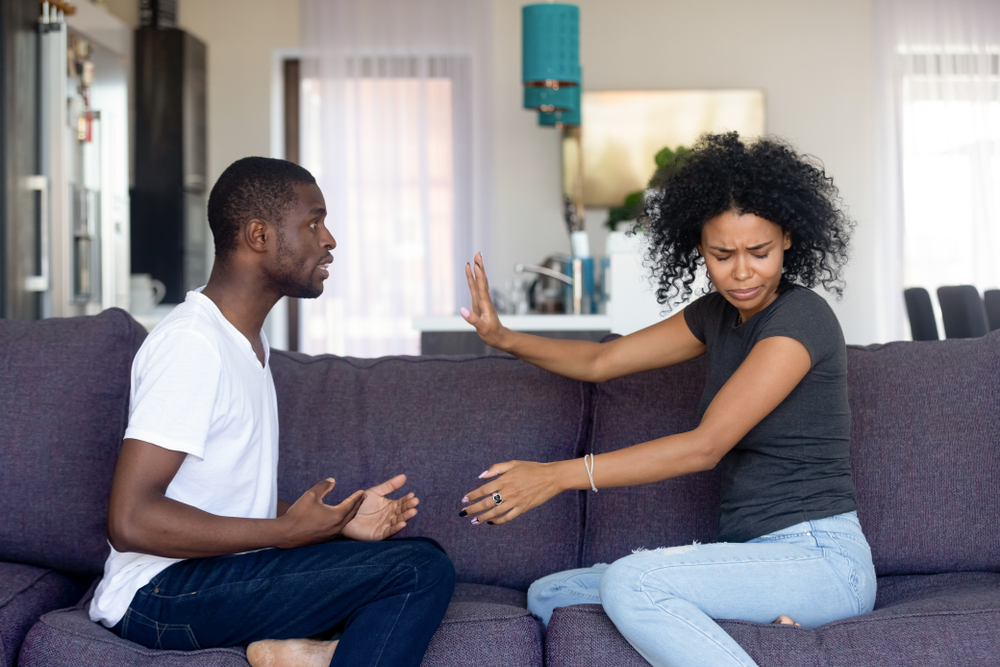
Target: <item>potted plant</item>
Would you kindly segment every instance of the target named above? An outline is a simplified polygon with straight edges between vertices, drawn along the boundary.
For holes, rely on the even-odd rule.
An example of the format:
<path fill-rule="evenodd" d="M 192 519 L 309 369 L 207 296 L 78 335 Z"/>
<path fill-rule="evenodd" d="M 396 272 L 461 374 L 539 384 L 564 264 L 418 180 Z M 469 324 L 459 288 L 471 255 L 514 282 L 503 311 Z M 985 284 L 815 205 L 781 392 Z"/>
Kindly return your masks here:
<path fill-rule="evenodd" d="M 609 208 L 608 217 L 605 224 L 611 232 L 617 232 L 620 223 L 636 221 L 642 212 L 644 190 L 639 190 L 627 194 L 622 205 Z M 679 166 L 690 149 L 684 146 L 678 146 L 675 150 L 665 147 L 656 153 L 654 160 L 657 168 L 652 178 L 651 182 L 665 170 Z"/>

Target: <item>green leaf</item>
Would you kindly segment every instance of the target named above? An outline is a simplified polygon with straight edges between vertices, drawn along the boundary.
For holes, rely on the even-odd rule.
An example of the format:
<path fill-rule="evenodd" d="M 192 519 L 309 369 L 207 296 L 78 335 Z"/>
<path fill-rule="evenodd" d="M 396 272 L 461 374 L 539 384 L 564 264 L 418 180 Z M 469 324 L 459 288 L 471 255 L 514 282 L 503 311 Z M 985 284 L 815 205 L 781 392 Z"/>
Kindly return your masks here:
<path fill-rule="evenodd" d="M 672 162 L 675 158 L 675 153 L 669 147 L 665 147 L 655 154 L 654 161 L 658 168 L 662 168 L 666 165 Z"/>
<path fill-rule="evenodd" d="M 630 219 L 628 216 L 628 209 L 624 206 L 610 207 L 608 213 L 609 213 L 608 218 L 605 224 L 611 231 L 616 231 L 616 227 L 619 222 L 622 222 Z"/>
<path fill-rule="evenodd" d="M 609 214 L 605 224 L 611 231 L 615 231 L 619 222 L 635 220 L 643 213 L 642 207 L 644 191 L 640 190 L 630 193 L 625 197 L 623 205 L 609 208 Z M 690 151 L 689 147 L 679 146 L 673 150 L 666 146 L 656 153 L 654 159 L 657 166 L 656 174 L 654 174 L 653 180 L 665 169 L 678 168 Z"/>

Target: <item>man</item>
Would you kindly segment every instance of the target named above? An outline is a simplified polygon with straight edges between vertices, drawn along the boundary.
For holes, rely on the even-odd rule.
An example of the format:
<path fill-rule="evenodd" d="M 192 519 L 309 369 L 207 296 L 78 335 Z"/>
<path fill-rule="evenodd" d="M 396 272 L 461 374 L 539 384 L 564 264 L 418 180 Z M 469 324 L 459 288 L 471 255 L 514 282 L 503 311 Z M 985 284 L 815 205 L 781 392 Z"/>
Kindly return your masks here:
<path fill-rule="evenodd" d="M 217 257 L 207 286 L 192 292 L 149 335 L 133 360 L 130 417 L 110 493 L 109 534 L 112 549 L 89 614 L 120 636 L 151 648 L 182 649 L 248 645 L 248 658 L 254 667 L 293 665 L 418 665 L 450 599 L 454 584 L 454 566 L 431 541 L 380 541 L 397 533 L 417 512 L 418 499 L 411 493 L 393 501 L 386 497 L 406 483 L 402 474 L 366 491 L 357 490 L 336 506 L 322 502 L 336 484 L 332 478 L 321 481 L 292 504 L 277 499 L 278 420 L 274 386 L 268 365 L 269 347 L 260 329 L 268 312 L 281 296 L 313 298 L 321 294 L 336 243 L 325 227 L 325 200 L 309 171 L 288 162 L 256 157 L 237 161 L 224 172 L 211 192 L 208 209 Z M 339 642 L 328 641 L 334 630 L 343 630 Z"/>

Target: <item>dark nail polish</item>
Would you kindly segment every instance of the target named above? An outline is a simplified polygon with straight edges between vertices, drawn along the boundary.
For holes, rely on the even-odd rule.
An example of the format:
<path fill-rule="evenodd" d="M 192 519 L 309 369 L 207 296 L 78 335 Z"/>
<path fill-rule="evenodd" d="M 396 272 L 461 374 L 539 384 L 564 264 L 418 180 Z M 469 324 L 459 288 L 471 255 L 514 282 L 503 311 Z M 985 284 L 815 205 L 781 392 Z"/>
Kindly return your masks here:
<path fill-rule="evenodd" d="M 458 516 L 463 517 L 467 516 L 467 511 L 463 509 Z"/>
<path fill-rule="evenodd" d="M 494 525 L 494 522 L 491 520 L 486 522 L 490 525 Z"/>

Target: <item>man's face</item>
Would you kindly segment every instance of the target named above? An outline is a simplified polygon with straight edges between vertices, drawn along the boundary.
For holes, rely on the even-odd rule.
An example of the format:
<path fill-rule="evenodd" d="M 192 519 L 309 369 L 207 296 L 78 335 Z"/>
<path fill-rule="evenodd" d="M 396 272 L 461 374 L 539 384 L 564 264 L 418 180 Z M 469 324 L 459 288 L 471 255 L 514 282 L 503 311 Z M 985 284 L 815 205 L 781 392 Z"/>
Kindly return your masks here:
<path fill-rule="evenodd" d="M 272 281 L 283 295 L 298 298 L 317 298 L 323 291 L 323 281 L 329 277 L 329 266 L 333 259 L 331 252 L 337 243 L 325 226 L 326 211 L 324 196 L 316 184 L 298 184 L 293 187 L 298 197 L 296 203 L 288 209 L 283 220 L 277 226 L 275 264 L 271 277 Z"/>

